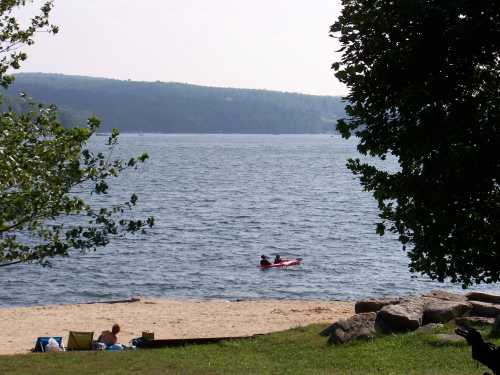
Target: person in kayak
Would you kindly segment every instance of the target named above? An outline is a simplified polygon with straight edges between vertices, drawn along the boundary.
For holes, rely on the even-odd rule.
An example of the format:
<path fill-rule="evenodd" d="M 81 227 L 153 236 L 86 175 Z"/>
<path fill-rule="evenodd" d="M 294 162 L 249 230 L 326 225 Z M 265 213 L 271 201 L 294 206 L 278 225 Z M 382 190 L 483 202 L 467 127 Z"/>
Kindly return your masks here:
<path fill-rule="evenodd" d="M 262 255 L 261 254 L 261 258 L 260 265 L 263 266 L 268 266 L 273 265 L 269 261 L 267 257 L 268 256 Z"/>
<path fill-rule="evenodd" d="M 274 260 L 274 264 L 278 264 L 282 262 L 283 260 L 281 259 L 279 254 L 277 254 Z"/>

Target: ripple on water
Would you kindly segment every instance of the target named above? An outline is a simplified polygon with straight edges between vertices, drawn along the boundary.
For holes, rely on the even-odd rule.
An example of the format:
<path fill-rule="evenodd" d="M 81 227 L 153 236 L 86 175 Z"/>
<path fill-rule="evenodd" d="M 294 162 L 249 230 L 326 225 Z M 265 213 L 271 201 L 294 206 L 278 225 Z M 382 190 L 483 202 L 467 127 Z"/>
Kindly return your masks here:
<path fill-rule="evenodd" d="M 380 237 L 373 232 L 378 213 L 376 203 L 368 193 L 362 191 L 357 180 L 345 167 L 346 158 L 355 156 L 354 140 L 348 141 L 325 135 L 148 135 L 140 136 L 124 135 L 115 155 L 125 158 L 147 151 L 151 158 L 137 174 L 128 172 L 116 180 L 110 195 L 103 197 L 102 202 L 115 203 L 122 201 L 133 191 L 139 194 L 138 213 L 144 216 L 155 216 L 157 225 L 148 234 L 115 241 L 104 250 L 55 261 L 52 268 L 27 265 L 5 268 L 0 273 L 0 302 L 1 306 L 82 302 L 130 297 L 135 295 L 157 297 L 224 298 L 228 299 L 249 298 L 352 299 L 363 297 L 418 293 L 438 287 L 454 288 L 448 284 L 442 285 L 420 277 L 412 278 L 408 271 L 406 256 L 393 236 Z M 256 265 L 262 252 L 272 256 L 278 253 L 283 257 L 303 257 L 302 267 L 261 271 Z M 397 167 L 390 160 L 378 164 L 390 169 Z"/>

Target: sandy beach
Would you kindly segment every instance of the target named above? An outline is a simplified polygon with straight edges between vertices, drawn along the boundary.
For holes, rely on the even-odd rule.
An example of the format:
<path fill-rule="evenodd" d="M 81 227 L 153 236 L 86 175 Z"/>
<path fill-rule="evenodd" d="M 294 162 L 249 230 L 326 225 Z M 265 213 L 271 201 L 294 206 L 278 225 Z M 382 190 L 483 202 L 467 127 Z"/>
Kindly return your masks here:
<path fill-rule="evenodd" d="M 67 305 L 57 305 L 0 309 L 0 330 L 3 344 L 0 348 L 0 355 L 28 353 L 34 345 L 36 337 L 41 336 L 62 335 L 66 344 L 69 331 L 93 331 L 96 337 L 102 330 L 109 329 L 113 323 L 119 323 L 123 329 L 119 337 L 120 343 L 128 343 L 130 339 L 140 336 L 142 331 L 148 330 L 154 332 L 156 338 L 186 338 L 247 336 L 284 330 L 313 323 L 330 323 L 342 318 L 346 318 L 354 313 L 354 303 L 335 301 L 259 300 L 233 302 L 222 300 L 181 300 L 159 299 L 141 299 L 135 302 L 130 302 L 110 304 L 106 303 Z"/>

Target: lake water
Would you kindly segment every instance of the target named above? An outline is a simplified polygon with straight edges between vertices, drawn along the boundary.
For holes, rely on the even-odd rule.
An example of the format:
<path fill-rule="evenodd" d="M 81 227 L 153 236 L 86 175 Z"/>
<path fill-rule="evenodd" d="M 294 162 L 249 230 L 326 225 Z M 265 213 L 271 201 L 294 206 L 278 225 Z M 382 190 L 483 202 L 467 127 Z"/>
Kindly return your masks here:
<path fill-rule="evenodd" d="M 374 225 L 377 221 L 377 206 L 370 194 L 362 191 L 359 183 L 345 167 L 346 158 L 356 156 L 354 140 L 346 141 L 335 135 L 146 135 L 122 135 L 120 146 L 114 155 L 125 158 L 147 151 L 151 158 L 138 172 L 124 174 L 116 181 L 111 195 L 105 198 L 109 202 L 119 202 L 131 192 L 138 192 L 140 204 L 136 212 L 139 216 L 156 216 L 156 226 L 147 235 L 118 240 L 98 252 L 54 261 L 52 269 L 33 265 L 20 265 L 0 269 L 0 306 L 83 302 L 126 298 L 134 296 L 185 298 L 225 298 L 355 299 L 362 297 L 419 293 L 435 288 L 461 289 L 447 284 L 440 284 L 408 273 L 406 254 L 393 236 L 380 237 L 374 233 Z M 261 270 L 257 267 L 261 253 L 273 256 L 278 253 L 283 257 L 303 257 L 303 265 L 287 269 Z M 385 168 L 396 169 L 395 162 L 386 161 Z M 104 143 L 107 138 L 97 137 L 96 142 Z M 500 286 L 490 286 L 485 289 L 499 290 Z"/>

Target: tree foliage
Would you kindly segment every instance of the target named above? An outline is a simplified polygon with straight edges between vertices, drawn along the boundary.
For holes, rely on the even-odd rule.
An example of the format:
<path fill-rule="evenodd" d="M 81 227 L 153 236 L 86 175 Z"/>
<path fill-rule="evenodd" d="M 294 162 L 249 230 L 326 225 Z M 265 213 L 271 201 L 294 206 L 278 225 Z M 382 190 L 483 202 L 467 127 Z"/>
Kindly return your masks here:
<path fill-rule="evenodd" d="M 30 2 L 29 0 L 0 0 L 0 53 L 1 57 L 0 62 L 0 85 L 6 88 L 13 82 L 13 76 L 6 74 L 9 68 L 15 69 L 19 69 L 21 62 L 27 60 L 27 55 L 24 51 L 20 50 L 21 47 L 33 44 L 35 34 L 41 32 L 46 32 L 55 34 L 59 30 L 57 26 L 50 23 L 49 18 L 50 13 L 53 7 L 53 1 L 47 1 L 41 8 L 39 14 L 33 17 L 27 25 L 23 25 L 15 16 L 16 10 Z"/>
<path fill-rule="evenodd" d="M 362 154 L 383 159 L 392 154 L 399 162 L 400 169 L 393 173 L 379 169 L 365 161 L 349 160 L 348 166 L 359 178 L 365 190 L 372 191 L 379 204 L 381 221 L 376 230 L 382 235 L 386 227 L 398 234 L 410 257 L 410 269 L 442 281 L 448 278 L 465 286 L 475 283 L 499 282 L 500 273 L 500 2 L 493 0 L 408 0 L 396 1 L 374 0 L 343 0 L 343 13 L 331 28 L 331 35 L 340 39 L 342 58 L 332 65 L 337 77 L 349 87 L 346 110 L 349 117 L 338 122 L 337 127 L 346 138 L 353 134 L 359 137 L 358 149 Z"/>
<path fill-rule="evenodd" d="M 138 220 L 131 218 L 128 212 L 136 205 L 137 197 L 134 193 L 128 201 L 109 207 L 96 205 L 91 195 L 107 194 L 109 180 L 117 176 L 126 168 L 135 168 L 147 159 L 147 154 L 125 161 L 111 159 L 111 154 L 118 141 L 118 131 L 114 130 L 108 140 L 108 153 L 92 152 L 88 147 L 88 142 L 99 126 L 99 120 L 91 117 L 85 127 L 65 127 L 59 122 L 57 110 L 54 106 L 37 105 L 26 99 L 25 111 L 21 113 L 9 110 L 0 114 L 0 266 L 24 262 L 39 262 L 46 265 L 51 257 L 68 255 L 70 250 L 88 251 L 107 244 L 114 236 L 141 231 L 154 224 L 154 219 Z M 1 0 L 0 5 L 0 53 L 4 55 L 0 63 L 0 80 L 6 88 L 13 80 L 6 73 L 9 68 L 17 69 L 26 56 L 18 47 L 32 44 L 35 33 L 41 30 L 57 33 L 57 27 L 50 25 L 48 18 L 52 5 L 51 1 L 44 4 L 39 15 L 35 16 L 24 30 L 14 16 L 15 9 L 27 5 L 25 1 Z"/>

